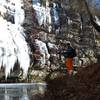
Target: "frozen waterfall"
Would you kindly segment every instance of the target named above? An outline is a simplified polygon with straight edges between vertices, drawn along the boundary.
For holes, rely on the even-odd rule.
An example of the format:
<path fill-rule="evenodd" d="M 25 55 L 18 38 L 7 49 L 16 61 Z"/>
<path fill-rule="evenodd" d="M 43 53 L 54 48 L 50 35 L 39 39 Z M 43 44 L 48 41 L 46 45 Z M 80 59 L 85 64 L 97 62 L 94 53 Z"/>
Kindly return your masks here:
<path fill-rule="evenodd" d="M 20 65 L 20 66 L 23 70 L 24 71 L 24 75 L 27 75 L 28 68 L 30 64 L 29 49 L 29 48 L 26 41 L 25 40 L 25 34 L 23 30 L 24 30 L 22 26 L 20 25 L 23 23 L 24 19 L 24 10 L 22 9 L 23 3 L 23 1 L 21 0 L 8 0 L 10 1 L 4 0 L 0 0 L 0 67 L 3 66 L 5 67 L 5 72 L 6 78 L 10 72 L 10 69 L 14 67 L 14 64 L 18 61 Z M 12 19 L 13 17 L 14 21 L 13 23 L 8 19 L 6 18 L 11 18 Z M 11 16 L 9 17 L 7 15 Z M 8 17 L 4 17 L 6 16 L 7 16 Z"/>
<path fill-rule="evenodd" d="M 33 4 L 33 7 L 35 11 L 35 15 L 38 23 L 40 25 L 38 26 L 43 26 L 45 28 L 50 32 L 51 32 L 53 28 L 58 28 L 60 22 L 59 19 L 59 14 L 58 9 L 60 9 L 58 4 L 56 3 L 54 3 L 50 4 L 48 0 L 45 1 L 45 5 L 41 4 L 41 0 L 32 0 Z"/>

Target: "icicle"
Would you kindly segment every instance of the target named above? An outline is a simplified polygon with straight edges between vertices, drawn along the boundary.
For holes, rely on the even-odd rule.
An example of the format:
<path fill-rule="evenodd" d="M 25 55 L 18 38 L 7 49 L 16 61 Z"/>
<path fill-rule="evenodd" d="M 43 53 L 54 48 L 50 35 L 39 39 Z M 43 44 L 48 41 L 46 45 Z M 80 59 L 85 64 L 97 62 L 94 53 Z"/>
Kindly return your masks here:
<path fill-rule="evenodd" d="M 33 7 L 35 11 L 37 20 L 39 25 L 42 26 L 40 25 L 44 25 L 44 27 L 47 27 L 49 32 L 51 31 L 51 25 L 50 27 L 51 23 L 51 16 L 50 11 L 49 4 L 48 0 L 46 0 L 46 6 L 41 5 L 43 6 L 41 6 L 40 0 L 33 0 Z"/>

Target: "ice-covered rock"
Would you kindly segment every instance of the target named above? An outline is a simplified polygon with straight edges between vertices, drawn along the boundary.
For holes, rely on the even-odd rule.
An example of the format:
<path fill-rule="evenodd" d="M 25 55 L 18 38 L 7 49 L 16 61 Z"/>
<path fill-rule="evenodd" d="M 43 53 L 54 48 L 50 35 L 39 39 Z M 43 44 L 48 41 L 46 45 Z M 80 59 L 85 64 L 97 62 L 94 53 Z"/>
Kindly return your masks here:
<path fill-rule="evenodd" d="M 50 55 L 47 48 L 46 44 L 40 40 L 36 39 L 35 38 L 35 43 L 38 47 L 40 51 L 41 57 L 40 62 L 41 60 L 41 65 L 45 65 L 46 64 L 46 60 L 48 60 L 50 56 Z"/>

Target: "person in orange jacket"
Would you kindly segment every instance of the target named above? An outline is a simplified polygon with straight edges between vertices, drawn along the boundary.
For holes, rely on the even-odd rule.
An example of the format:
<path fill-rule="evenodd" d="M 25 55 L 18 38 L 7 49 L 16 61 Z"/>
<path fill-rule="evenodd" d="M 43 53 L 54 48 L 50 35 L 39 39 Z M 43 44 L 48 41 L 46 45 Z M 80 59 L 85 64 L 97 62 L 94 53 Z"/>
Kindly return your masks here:
<path fill-rule="evenodd" d="M 72 47 L 70 43 L 67 43 L 67 49 L 65 53 L 66 55 L 66 59 L 65 64 L 69 75 L 72 75 L 73 71 L 73 57 L 77 56 L 76 55 L 76 52 L 74 48 Z"/>

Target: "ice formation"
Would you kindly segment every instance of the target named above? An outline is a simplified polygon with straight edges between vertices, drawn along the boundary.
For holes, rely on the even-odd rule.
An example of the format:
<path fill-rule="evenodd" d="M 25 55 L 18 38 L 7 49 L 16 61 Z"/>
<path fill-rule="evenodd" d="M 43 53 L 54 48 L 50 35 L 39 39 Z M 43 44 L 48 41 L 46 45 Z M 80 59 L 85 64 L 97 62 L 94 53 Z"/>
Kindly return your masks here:
<path fill-rule="evenodd" d="M 5 67 L 5 72 L 6 78 L 10 72 L 10 69 L 14 67 L 14 63 L 15 65 L 16 61 L 18 61 L 20 66 L 23 70 L 24 71 L 24 75 L 27 75 L 28 68 L 30 64 L 29 49 L 29 48 L 25 39 L 25 35 L 23 27 L 21 26 L 24 20 L 24 10 L 22 9 L 23 3 L 23 1 L 21 0 L 8 0 L 10 1 L 4 0 L 0 0 L 0 67 L 3 66 Z M 13 23 L 10 19 L 11 16 L 11 19 L 14 19 Z M 9 15 L 10 17 L 7 16 Z"/>

